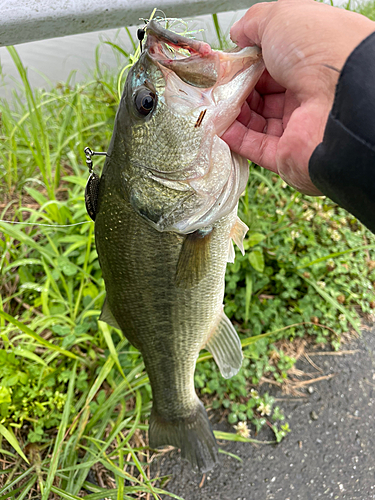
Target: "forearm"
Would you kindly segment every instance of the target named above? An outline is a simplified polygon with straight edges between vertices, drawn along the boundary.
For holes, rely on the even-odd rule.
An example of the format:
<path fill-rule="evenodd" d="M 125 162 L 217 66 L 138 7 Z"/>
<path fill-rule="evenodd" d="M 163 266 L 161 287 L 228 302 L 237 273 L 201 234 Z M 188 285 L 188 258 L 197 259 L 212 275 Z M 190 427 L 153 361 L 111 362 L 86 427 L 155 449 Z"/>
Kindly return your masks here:
<path fill-rule="evenodd" d="M 375 232 L 375 32 L 368 37 L 352 52 L 344 66 L 337 85 L 334 103 L 328 118 L 323 140 L 314 151 L 309 162 L 309 172 L 312 182 L 320 191 L 361 220 L 371 231 Z"/>

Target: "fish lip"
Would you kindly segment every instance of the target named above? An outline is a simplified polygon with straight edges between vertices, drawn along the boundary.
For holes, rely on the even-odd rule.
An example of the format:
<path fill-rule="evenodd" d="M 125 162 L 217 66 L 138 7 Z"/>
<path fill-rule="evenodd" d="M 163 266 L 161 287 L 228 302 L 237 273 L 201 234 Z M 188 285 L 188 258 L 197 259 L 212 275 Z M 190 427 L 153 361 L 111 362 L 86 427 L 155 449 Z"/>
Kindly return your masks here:
<path fill-rule="evenodd" d="M 185 49 L 191 54 L 198 54 L 203 57 L 213 54 L 213 50 L 209 44 L 205 42 L 193 39 L 177 34 L 162 27 L 158 22 L 151 20 L 146 26 L 147 39 L 145 47 L 152 54 L 164 56 L 165 58 L 170 59 L 165 52 L 165 45 L 166 43 L 176 49 Z"/>

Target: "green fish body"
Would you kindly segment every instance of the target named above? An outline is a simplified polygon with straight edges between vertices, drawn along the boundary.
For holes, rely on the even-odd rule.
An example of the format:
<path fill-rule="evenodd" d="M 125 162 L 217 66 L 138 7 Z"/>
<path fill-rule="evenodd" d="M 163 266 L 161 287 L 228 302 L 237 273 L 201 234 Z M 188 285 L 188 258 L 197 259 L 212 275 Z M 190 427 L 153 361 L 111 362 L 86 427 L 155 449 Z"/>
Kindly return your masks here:
<path fill-rule="evenodd" d="M 144 51 L 129 73 L 116 119 L 115 128 L 100 182 L 95 217 L 95 238 L 107 294 L 101 319 L 121 329 L 127 338 L 142 354 L 152 387 L 153 403 L 149 431 L 149 442 L 153 449 L 167 444 L 180 448 L 183 456 L 202 472 L 210 470 L 217 461 L 217 447 L 205 409 L 196 394 L 194 386 L 194 369 L 200 350 L 205 347 L 212 353 L 223 375 L 228 378 L 239 371 L 242 360 L 241 344 L 233 327 L 223 311 L 224 279 L 227 260 L 234 258 L 232 238 L 240 247 L 247 228 L 237 217 L 237 201 L 247 181 L 247 166 L 245 161 L 230 152 L 228 147 L 219 137 L 236 117 L 241 105 L 263 70 L 261 58 L 256 48 L 240 57 L 236 52 L 233 73 L 228 70 L 228 54 L 214 51 L 206 44 L 180 37 L 151 22 L 147 28 L 147 39 Z M 233 87 L 233 80 L 254 66 L 254 74 L 240 97 L 225 89 L 225 84 Z M 221 100 L 227 91 L 234 102 L 230 117 L 218 118 L 218 104 L 211 96 L 213 88 Z M 189 49 L 192 56 L 171 58 L 165 44 Z"/>

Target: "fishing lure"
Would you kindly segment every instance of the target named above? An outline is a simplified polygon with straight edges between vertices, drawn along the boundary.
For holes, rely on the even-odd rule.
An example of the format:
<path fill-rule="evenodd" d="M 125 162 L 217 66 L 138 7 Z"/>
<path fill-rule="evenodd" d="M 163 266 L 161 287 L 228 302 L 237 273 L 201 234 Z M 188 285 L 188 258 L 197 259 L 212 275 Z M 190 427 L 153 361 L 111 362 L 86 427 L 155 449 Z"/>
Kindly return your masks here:
<path fill-rule="evenodd" d="M 85 147 L 84 151 L 86 158 L 86 163 L 88 167 L 90 174 L 86 185 L 85 192 L 85 203 L 87 212 L 91 219 L 95 221 L 97 210 L 97 206 L 99 190 L 100 180 L 99 176 L 93 171 L 93 167 L 92 156 L 108 156 L 107 152 L 98 152 L 92 151 L 89 147 Z"/>

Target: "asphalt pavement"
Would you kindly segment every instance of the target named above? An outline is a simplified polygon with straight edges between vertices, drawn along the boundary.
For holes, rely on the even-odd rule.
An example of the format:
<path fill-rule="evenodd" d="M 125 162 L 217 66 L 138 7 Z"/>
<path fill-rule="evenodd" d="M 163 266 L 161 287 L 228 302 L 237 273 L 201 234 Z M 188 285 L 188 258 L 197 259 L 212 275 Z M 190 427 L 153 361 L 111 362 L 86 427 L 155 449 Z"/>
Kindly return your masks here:
<path fill-rule="evenodd" d="M 366 500 L 375 499 L 375 327 L 364 329 L 362 336 L 343 346 L 343 350 L 352 352 L 346 355 L 314 355 L 314 362 L 322 371 L 317 376 L 334 375 L 305 387 L 303 397 L 285 396 L 281 391 L 272 389 L 273 395 L 279 399 L 278 404 L 284 412 L 291 429 L 290 433 L 280 444 L 256 446 L 248 443 L 220 443 L 221 448 L 240 457 L 242 462 L 226 455 L 221 455 L 220 464 L 202 480 L 202 475 L 192 472 L 189 464 L 180 459 L 178 452 L 174 451 L 157 459 L 153 465 L 153 473 L 171 474 L 172 478 L 165 488 L 187 500 L 303 500 L 330 499 Z M 306 359 L 301 358 L 296 366 L 307 373 L 313 369 Z M 268 440 L 273 438 L 271 431 L 262 431 L 257 439 Z M 231 430 L 226 424 L 216 424 L 214 429 Z M 269 389 L 264 385 L 261 390 Z"/>

